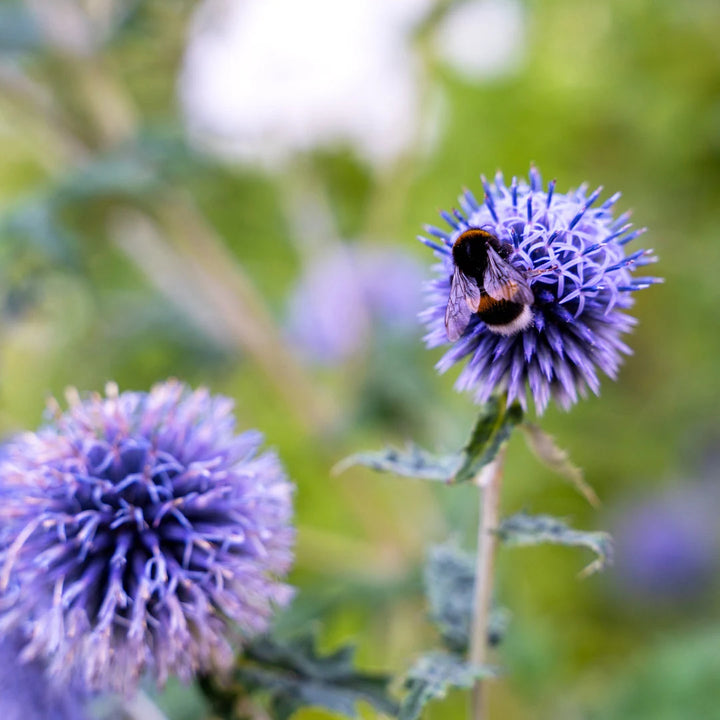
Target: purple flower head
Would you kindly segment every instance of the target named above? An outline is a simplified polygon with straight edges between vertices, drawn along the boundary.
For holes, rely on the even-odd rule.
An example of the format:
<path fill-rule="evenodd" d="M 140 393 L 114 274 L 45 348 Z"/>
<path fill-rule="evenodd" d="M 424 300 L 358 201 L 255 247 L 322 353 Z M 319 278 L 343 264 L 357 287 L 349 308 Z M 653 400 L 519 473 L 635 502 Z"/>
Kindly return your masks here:
<path fill-rule="evenodd" d="M 441 242 L 421 237 L 421 241 L 433 249 L 441 262 L 435 268 L 439 276 L 429 283 L 429 306 L 420 316 L 429 328 L 424 340 L 430 348 L 449 342 L 444 321 L 454 267 L 452 248 L 457 238 L 469 228 L 479 228 L 496 237 L 510 251 L 507 261 L 526 278 L 534 299 L 529 309 L 533 316 L 529 325 L 517 333 L 505 334 L 490 330 L 475 312 L 466 330 L 437 364 L 442 373 L 463 359 L 469 358 L 457 381 L 457 389 L 473 391 L 476 402 L 484 403 L 497 391 L 507 392 L 509 402 L 518 401 L 527 409 L 526 385 L 529 389 L 538 413 L 543 413 L 551 397 L 566 410 L 589 390 L 599 393 L 598 369 L 615 379 L 623 355 L 631 352 L 620 337 L 632 328 L 636 320 L 623 312 L 633 304 L 632 292 L 661 281 L 654 277 L 632 277 L 633 268 L 656 261 L 650 251 L 640 250 L 626 256 L 624 247 L 645 230 L 631 230 L 627 212 L 614 219 L 611 208 L 621 195 L 617 193 L 595 208 L 602 188 L 588 194 L 586 185 L 565 194 L 554 193 L 554 180 L 545 191 L 539 172 L 531 167 L 528 184 L 514 178 L 509 188 L 499 173 L 492 186 L 483 178 L 485 201 L 480 205 L 468 189 L 459 199 L 462 210 L 441 213 L 450 228 L 449 232 L 428 225 L 425 230 Z"/>
<path fill-rule="evenodd" d="M 342 362 L 364 351 L 370 345 L 373 328 L 389 331 L 395 337 L 409 334 L 417 331 L 417 315 L 422 305 L 421 287 L 425 276 L 420 262 L 399 248 L 342 247 L 312 263 L 301 279 L 290 300 L 288 325 L 290 338 L 304 356 L 319 363 L 330 364 Z"/>
<path fill-rule="evenodd" d="M 59 679 L 77 670 L 89 688 L 132 692 L 142 672 L 148 669 L 161 685 L 171 672 L 187 682 L 196 671 L 231 663 L 231 622 L 243 637 L 265 630 L 274 605 L 287 604 L 293 591 L 279 579 L 291 566 L 294 531 L 291 524 L 293 490 L 274 453 L 257 454 L 262 437 L 255 430 L 236 435 L 232 400 L 170 381 L 154 386 L 149 393 L 119 391 L 109 384 L 105 396 L 68 394 L 69 410 L 63 414 L 57 405 L 47 425 L 36 433 L 26 433 L 10 443 L 0 466 L 0 633 L 18 626 L 29 638 L 23 657 L 47 659 L 50 674 Z"/>
<path fill-rule="evenodd" d="M 624 591 L 654 604 L 661 598 L 671 600 L 683 600 L 700 594 L 710 586 L 717 574 L 719 538 L 716 521 L 718 506 L 716 489 L 699 483 L 687 484 L 679 491 L 667 492 L 660 496 L 629 504 L 615 519 L 613 533 L 616 543 L 616 561 L 615 574 Z"/>
<path fill-rule="evenodd" d="M 16 631 L 0 639 L 0 717 L 6 720 L 81 720 L 86 717 L 83 709 L 85 694 L 74 685 L 56 686 L 50 682 L 45 673 L 45 667 L 41 661 L 21 662 L 20 657 L 23 647 L 23 640 L 20 632 Z"/>

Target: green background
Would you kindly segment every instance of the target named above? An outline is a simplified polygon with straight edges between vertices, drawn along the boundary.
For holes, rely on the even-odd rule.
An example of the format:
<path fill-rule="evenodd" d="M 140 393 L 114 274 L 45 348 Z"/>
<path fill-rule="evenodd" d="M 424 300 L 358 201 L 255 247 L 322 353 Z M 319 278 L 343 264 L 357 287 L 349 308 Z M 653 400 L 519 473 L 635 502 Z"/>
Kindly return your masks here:
<path fill-rule="evenodd" d="M 690 486 L 701 474 L 717 480 L 718 468 L 706 460 L 718 439 L 720 258 L 720 5 L 716 1 L 558 0 L 527 2 L 526 57 L 514 75 L 478 84 L 463 80 L 436 60 L 422 35 L 417 40 L 429 87 L 443 94 L 441 137 L 435 147 L 417 149 L 386 171 L 375 171 L 344 147 L 303 156 L 278 174 L 203 158 L 185 146 L 175 89 L 192 3 L 154 0 L 135 5 L 115 37 L 90 56 L 74 56 L 45 45 L 20 4 L 3 2 L 0 14 L 0 167 L 0 198 L 3 208 L 0 248 L 0 429 L 4 434 L 38 426 L 48 394 L 61 397 L 67 385 L 94 391 L 113 379 L 124 389 L 143 389 L 172 375 L 236 398 L 239 426 L 262 429 L 297 484 L 298 557 L 292 580 L 302 592 L 287 622 L 318 623 L 324 648 L 354 638 L 363 668 L 401 671 L 417 653 L 436 644 L 419 587 L 419 571 L 427 545 L 453 535 L 471 547 L 476 501 L 473 488 L 440 488 L 357 470 L 333 478 L 331 466 L 350 452 L 412 438 L 433 449 L 448 451 L 462 444 L 474 418 L 472 402 L 452 389 L 456 371 L 439 378 L 432 369 L 441 352 L 424 350 L 419 338 L 400 343 L 377 332 L 372 343 L 348 363 L 323 369 L 302 365 L 282 341 L 281 318 L 302 264 L 287 198 L 320 193 L 328 202 L 340 235 L 357 243 L 392 243 L 431 265 L 430 253 L 414 239 L 424 223 L 437 222 L 437 208 L 452 208 L 463 185 L 479 193 L 479 174 L 525 175 L 531 161 L 563 191 L 584 181 L 623 192 L 620 209 L 632 208 L 635 224 L 650 227 L 641 244 L 656 249 L 666 284 L 639 293 L 633 313 L 640 321 L 618 382 L 603 381 L 602 396 L 581 402 L 568 415 L 551 406 L 541 422 L 581 467 L 605 503 L 599 513 L 531 457 L 519 435 L 509 445 L 503 511 L 547 512 L 569 518 L 576 527 L 603 529 L 624 502 Z M 627 597 L 609 574 L 577 580 L 586 558 L 581 550 L 542 548 L 500 551 L 497 597 L 513 614 L 508 635 L 496 658 L 508 675 L 492 686 L 492 717 L 507 720 L 719 718 L 720 621 L 716 588 L 679 603 Z M 187 690 L 172 686 L 160 701 L 177 720 L 194 717 Z M 428 713 L 433 718 L 464 718 L 465 699 L 459 692 Z M 34 90 L 13 78 L 17 67 Z M 304 710 L 301 718 L 325 716 Z"/>

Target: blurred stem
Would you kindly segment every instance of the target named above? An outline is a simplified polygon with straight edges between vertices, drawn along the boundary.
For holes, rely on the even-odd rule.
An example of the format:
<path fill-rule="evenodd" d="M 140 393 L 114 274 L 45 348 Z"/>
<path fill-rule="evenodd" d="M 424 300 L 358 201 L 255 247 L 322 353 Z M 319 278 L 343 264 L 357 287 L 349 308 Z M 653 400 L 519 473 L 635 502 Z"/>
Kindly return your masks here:
<path fill-rule="evenodd" d="M 366 231 L 370 234 L 391 237 L 404 231 L 403 217 L 412 188 L 423 162 L 434 149 L 434 138 L 442 124 L 440 114 L 442 106 L 437 83 L 432 81 L 436 71 L 436 52 L 433 46 L 433 34 L 436 28 L 453 9 L 470 0 L 436 0 L 415 28 L 413 40 L 414 49 L 420 60 L 423 76 L 418 84 L 420 94 L 418 120 L 406 152 L 387 168 L 379 171 L 376 180 L 376 190 L 371 198 L 367 214 Z"/>
<path fill-rule="evenodd" d="M 476 558 L 473 623 L 472 621 L 469 662 L 474 665 L 481 666 L 487 665 L 488 649 L 488 628 L 491 606 L 495 558 L 497 543 L 496 531 L 499 524 L 500 501 L 503 470 L 506 449 L 504 445 L 490 466 L 483 469 L 474 482 L 479 485 L 480 512 Z M 487 695 L 481 680 L 477 680 L 472 690 L 471 703 L 471 720 L 487 720 Z"/>
<path fill-rule="evenodd" d="M 198 281 L 196 302 L 205 302 L 209 310 L 219 315 L 233 345 L 246 351 L 266 373 L 272 385 L 283 395 L 295 414 L 316 432 L 322 432 L 332 424 L 336 413 L 328 399 L 323 397 L 286 347 L 272 317 L 251 282 L 224 243 L 194 204 L 190 196 L 171 189 L 153 208 L 160 223 L 174 242 L 162 244 L 162 251 L 175 265 L 185 271 L 183 276 Z M 64 98 L 74 111 L 85 115 L 87 127 L 85 135 L 65 123 L 60 131 L 80 159 L 92 158 L 93 153 L 117 146 L 137 134 L 140 119 L 132 98 L 97 56 L 92 64 L 67 57 L 57 61 L 68 78 L 63 85 L 73 88 L 74 100 L 80 107 L 74 109 L 72 100 Z M 10 86 L 26 108 L 53 126 L 55 115 L 47 117 L 46 112 L 50 102 L 40 93 L 33 93 L 30 83 L 5 75 L 0 77 L 0 87 Z M 146 263 L 148 253 L 135 242 L 129 254 L 150 279 L 154 280 L 154 267 Z M 180 290 L 189 295 L 190 287 L 181 284 Z M 58 108 L 64 105 L 61 97 Z"/>
<path fill-rule="evenodd" d="M 282 173 L 278 177 L 285 213 L 291 228 L 291 239 L 294 243 L 301 259 L 305 263 L 315 262 L 318 256 L 330 254 L 333 250 L 343 245 L 337 225 L 327 187 L 311 157 L 300 156 Z"/>
<path fill-rule="evenodd" d="M 252 356 L 302 420 L 316 430 L 327 430 L 333 422 L 335 411 L 329 400 L 309 379 L 288 350 L 274 322 L 245 272 L 201 214 L 193 207 L 192 198 L 176 195 L 159 204 L 156 211 L 161 223 L 175 240 L 175 246 L 193 270 L 210 304 L 218 310 L 234 340 Z"/>
<path fill-rule="evenodd" d="M 96 56 L 92 62 L 72 60 L 73 88 L 83 109 L 92 125 L 92 142 L 101 148 L 110 147 L 133 137 L 139 125 L 139 120 L 132 98 L 123 91 L 112 75 L 104 66 L 102 58 Z"/>
<path fill-rule="evenodd" d="M 240 265 L 201 214 L 194 209 L 192 199 L 174 191 L 160 200 L 152 209 L 157 225 L 148 220 L 146 216 L 125 211 L 116 215 L 116 243 L 145 274 L 148 280 L 193 318 L 211 338 L 230 348 L 247 352 L 267 376 L 271 384 L 284 398 L 296 416 L 314 431 L 321 432 L 329 427 L 335 415 L 335 408 L 327 397 L 312 385 L 284 344 L 275 324 Z"/>
<path fill-rule="evenodd" d="M 42 135 L 41 139 L 50 138 L 52 142 L 59 150 L 65 161 L 74 164 L 88 157 L 87 147 L 77 136 L 71 120 L 53 97 L 48 93 L 46 88 L 28 77 L 22 70 L 12 66 L 0 64 L 0 96 L 10 111 L 19 114 L 24 132 L 28 136 L 37 128 Z M 37 152 L 38 157 L 47 165 L 47 152 Z"/>

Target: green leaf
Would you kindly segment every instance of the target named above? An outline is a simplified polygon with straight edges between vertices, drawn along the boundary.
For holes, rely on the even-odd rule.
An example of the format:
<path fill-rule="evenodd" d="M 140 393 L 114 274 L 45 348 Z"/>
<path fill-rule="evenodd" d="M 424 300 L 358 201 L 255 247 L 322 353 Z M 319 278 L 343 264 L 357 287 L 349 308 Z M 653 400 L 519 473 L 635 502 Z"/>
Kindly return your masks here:
<path fill-rule="evenodd" d="M 426 596 L 430 607 L 430 617 L 440 632 L 444 643 L 449 650 L 461 654 L 465 653 L 468 648 L 473 609 L 475 575 L 474 556 L 461 550 L 454 542 L 431 547 L 424 572 L 424 583 Z M 488 631 L 488 642 L 493 645 L 499 644 L 505 633 L 509 620 L 509 613 L 501 607 L 496 607 L 491 610 Z"/>
<path fill-rule="evenodd" d="M 514 428 L 522 419 L 522 409 L 516 404 L 505 410 L 498 399 L 494 398 L 483 407 L 473 429 L 470 439 L 461 452 L 456 455 L 439 455 L 431 453 L 414 444 L 409 444 L 405 451 L 389 447 L 379 451 L 367 451 L 352 455 L 336 464 L 332 472 L 337 474 L 355 465 L 362 465 L 380 472 L 390 472 L 402 476 L 448 483 L 469 481 L 476 477 L 481 469 L 492 462 Z"/>
<path fill-rule="evenodd" d="M 407 693 L 402 702 L 397 720 L 417 720 L 421 717 L 423 709 L 430 701 L 444 698 L 449 690 L 453 688 L 470 689 L 478 678 L 491 677 L 496 674 L 494 670 L 486 667 L 472 666 L 455 655 L 438 651 L 434 651 L 420 657 L 408 672 L 404 683 Z"/>
<path fill-rule="evenodd" d="M 27 197 L 0 213 L 0 238 L 8 240 L 22 252 L 35 251 L 52 262 L 77 268 L 78 260 L 77 239 L 73 234 L 62 226 L 59 216 L 61 206 L 51 191 Z"/>
<path fill-rule="evenodd" d="M 252 643 L 240 659 L 234 675 L 234 680 L 249 691 L 269 693 L 274 719 L 287 720 L 300 708 L 309 706 L 318 707 L 352 718 L 359 718 L 356 706 L 359 701 L 367 702 L 380 712 L 394 715 L 397 711 L 397 703 L 386 693 L 390 676 L 361 672 L 354 667 L 354 647 L 345 646 L 328 655 L 321 655 L 316 648 L 316 641 L 313 635 L 307 634 L 288 642 L 281 642 L 266 636 Z"/>
<path fill-rule="evenodd" d="M 503 411 L 497 399 L 493 399 L 486 406 L 478 418 L 469 442 L 463 450 L 462 462 L 454 477 L 454 481 L 459 483 L 473 480 L 483 468 L 488 465 L 494 460 L 502 446 L 508 439 L 516 425 L 522 421 L 523 411 L 519 404 L 515 404 Z"/>
<path fill-rule="evenodd" d="M 12 54 L 28 52 L 37 50 L 43 46 L 45 39 L 41 30 L 31 13 L 23 2 L 5 2 L 0 5 L 0 54 Z"/>
<path fill-rule="evenodd" d="M 405 451 L 389 447 L 379 451 L 370 451 L 354 454 L 336 464 L 333 470 L 333 474 L 338 474 L 353 466 L 360 465 L 382 472 L 390 472 L 401 476 L 446 482 L 450 481 L 457 466 L 457 458 L 451 456 L 435 455 L 414 444 L 410 444 Z"/>
<path fill-rule="evenodd" d="M 101 198 L 117 198 L 132 201 L 146 201 L 149 194 L 161 190 L 176 178 L 206 168 L 206 161 L 182 140 L 165 133 L 142 130 L 118 147 L 96 156 L 72 173 L 64 177 L 54 188 L 54 192 L 61 203 L 81 202 Z"/>
<path fill-rule="evenodd" d="M 66 217 L 67 211 L 85 207 L 92 202 L 110 200 L 132 204 L 146 204 L 156 192 L 161 191 L 176 178 L 203 169 L 206 161 L 188 147 L 185 142 L 166 134 L 142 131 L 119 147 L 93 157 L 85 163 L 10 205 L 0 209 L 0 239 L 9 241 L 21 251 L 34 250 L 53 262 L 61 263 L 73 269 L 78 268 L 78 231 Z M 0 32 L 2 21 L 2 12 L 0 12 Z"/>
<path fill-rule="evenodd" d="M 461 654 L 467 650 L 471 623 L 475 577 L 474 560 L 473 556 L 463 551 L 453 544 L 449 543 L 432 547 L 429 552 L 424 574 L 425 591 L 429 603 L 431 620 L 436 624 L 448 649 Z"/>
<path fill-rule="evenodd" d="M 600 501 L 594 490 L 584 478 L 583 471 L 570 461 L 568 453 L 557 446 L 553 438 L 538 426 L 529 422 L 523 422 L 520 426 L 526 438 L 528 445 L 537 458 L 546 466 L 571 482 L 575 487 L 588 501 L 594 507 L 600 506 Z"/>
<path fill-rule="evenodd" d="M 479 451 L 483 450 L 498 427 L 505 409 L 501 404 L 497 397 L 492 397 L 483 407 L 478 416 L 470 438 L 464 450 L 465 454 L 475 454 Z"/>
<path fill-rule="evenodd" d="M 613 551 L 612 538 L 608 533 L 579 531 L 571 528 L 562 520 L 546 515 L 533 516 L 523 513 L 519 513 L 502 521 L 497 531 L 500 541 L 511 546 L 526 546 L 546 543 L 586 547 L 595 553 L 596 559 L 583 570 L 581 575 L 586 576 L 604 569 L 612 563 Z"/>

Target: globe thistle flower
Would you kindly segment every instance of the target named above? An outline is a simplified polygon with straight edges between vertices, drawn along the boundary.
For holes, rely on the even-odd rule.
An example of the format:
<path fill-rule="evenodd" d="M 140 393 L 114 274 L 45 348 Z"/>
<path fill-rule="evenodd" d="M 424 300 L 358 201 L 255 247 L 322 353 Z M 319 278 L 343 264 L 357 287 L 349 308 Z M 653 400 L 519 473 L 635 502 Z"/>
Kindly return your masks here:
<path fill-rule="evenodd" d="M 717 576 L 719 539 L 717 531 L 718 493 L 717 483 L 684 481 L 680 489 L 673 489 L 662 494 L 628 503 L 615 514 L 612 531 L 617 551 L 617 561 L 614 573 L 624 602 L 631 596 L 654 606 L 660 601 L 683 601 L 700 596 L 709 589 Z"/>
<path fill-rule="evenodd" d="M 424 268 L 416 259 L 398 248 L 360 246 L 340 247 L 315 259 L 310 264 L 291 295 L 288 316 L 288 337 L 305 359 L 329 366 L 343 362 L 364 352 L 372 345 L 373 333 L 384 332 L 397 338 L 408 337 L 417 331 L 417 314 L 422 306 L 421 286 L 425 277 Z"/>
<path fill-rule="evenodd" d="M 82 720 L 86 717 L 84 710 L 85 696 L 81 689 L 73 685 L 68 685 L 57 687 L 47 679 L 44 665 L 41 661 L 21 662 L 20 657 L 24 644 L 21 632 L 15 631 L 3 637 L 0 641 L 0 717 L 6 720 Z"/>
<path fill-rule="evenodd" d="M 64 413 L 51 406 L 54 416 L 38 433 L 25 433 L 9 444 L 0 466 L 0 632 L 20 627 L 29 639 L 22 657 L 47 659 L 50 674 L 61 679 L 76 669 L 89 688 L 132 692 L 143 670 L 149 670 L 161 685 L 171 672 L 187 682 L 196 671 L 231 663 L 231 622 L 243 638 L 265 630 L 274 606 L 288 603 L 293 591 L 278 579 L 291 566 L 294 531 L 290 524 L 292 490 L 274 453 L 257 454 L 262 437 L 255 430 L 236 435 L 232 400 L 200 390 L 193 392 L 176 380 L 154 386 L 149 393 L 119 391 L 109 384 L 105 396 L 68 393 L 69 409 Z"/>
<path fill-rule="evenodd" d="M 641 250 L 625 255 L 625 246 L 646 230 L 632 230 L 626 213 L 614 218 L 611 209 L 621 195 L 617 192 L 596 208 L 602 187 L 588 194 L 586 184 L 565 194 L 556 193 L 554 180 L 545 191 L 539 172 L 531 167 L 528 183 L 514 179 L 508 188 L 499 172 L 493 186 L 484 179 L 485 203 L 479 204 L 468 189 L 459 199 L 462 210 L 440 213 L 451 229 L 447 231 L 428 225 L 425 230 L 440 242 L 423 237 L 419 239 L 434 250 L 441 263 L 434 267 L 439 276 L 429 283 L 429 307 L 420 315 L 429 329 L 424 339 L 430 348 L 448 343 L 445 318 L 454 267 L 452 250 L 455 240 L 468 228 L 480 228 L 494 236 L 511 250 L 507 260 L 527 281 L 533 297 L 531 323 L 521 331 L 506 335 L 489 329 L 476 312 L 464 332 L 437 364 L 441 373 L 467 357 L 468 361 L 455 384 L 458 389 L 472 391 L 476 402 L 484 403 L 496 392 L 507 392 L 508 402 L 518 401 L 527 409 L 527 386 L 538 413 L 543 413 L 551 398 L 567 410 L 590 390 L 598 395 L 600 384 L 598 370 L 615 379 L 623 355 L 632 352 L 620 337 L 631 330 L 636 321 L 624 312 L 633 304 L 633 292 L 661 281 L 654 277 L 632 277 L 634 268 L 656 261 L 651 251 Z"/>

